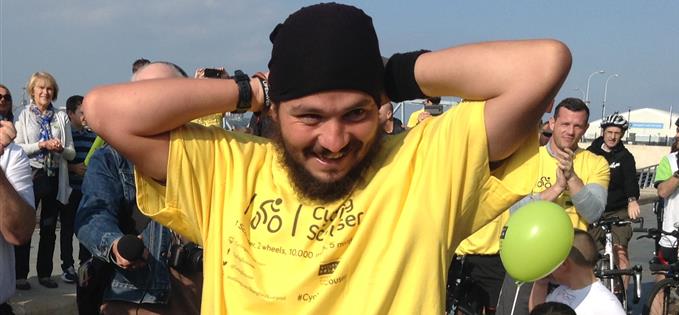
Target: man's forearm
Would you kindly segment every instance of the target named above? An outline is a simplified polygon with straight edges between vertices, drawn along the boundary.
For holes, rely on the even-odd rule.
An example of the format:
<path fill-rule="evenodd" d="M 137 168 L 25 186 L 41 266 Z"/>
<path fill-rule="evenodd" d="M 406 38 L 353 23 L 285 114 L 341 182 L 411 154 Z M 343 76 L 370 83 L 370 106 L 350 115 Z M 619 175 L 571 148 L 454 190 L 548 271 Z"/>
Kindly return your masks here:
<path fill-rule="evenodd" d="M 607 198 L 607 190 L 600 185 L 596 184 L 587 184 L 581 188 L 578 192 L 573 194 L 571 198 L 578 214 L 589 223 L 594 222 L 600 218 L 604 210 Z"/>
<path fill-rule="evenodd" d="M 531 293 L 529 297 L 529 303 L 528 308 L 530 312 L 536 306 L 545 302 L 547 294 L 548 288 L 548 282 L 543 279 L 534 282 L 532 288 Z"/>
<path fill-rule="evenodd" d="M 679 185 L 679 179 L 673 176 L 668 179 L 660 183 L 657 188 L 657 192 L 659 196 L 663 198 L 667 198 L 671 195 L 672 195 Z"/>
<path fill-rule="evenodd" d="M 576 175 L 578 174 L 573 174 L 567 181 L 568 188 L 569 192 L 573 195 L 577 194 L 581 189 L 585 186 L 581 179 Z"/>
<path fill-rule="evenodd" d="M 116 138 L 115 134 L 121 132 L 137 136 L 149 137 L 165 133 L 178 127 L 193 119 L 217 112 L 230 112 L 236 110 L 239 94 L 237 85 L 234 80 L 202 80 L 194 79 L 175 78 L 171 79 L 147 80 L 99 87 L 88 93 L 83 102 L 83 107 L 87 114 L 88 125 L 98 134 L 108 141 Z M 251 83 L 253 91 L 252 104 L 256 104 L 259 91 L 259 82 Z"/>
<path fill-rule="evenodd" d="M 20 245 L 28 242 L 32 235 L 35 225 L 36 220 L 34 208 L 20 196 L 6 177 L 4 171 L 0 170 L 0 231 L 7 242 L 14 245 Z"/>
<path fill-rule="evenodd" d="M 558 41 L 548 40 L 527 40 L 525 41 L 502 41 L 481 43 L 461 46 L 424 54 L 417 59 L 414 71 L 417 83 L 424 94 L 432 96 L 453 95 L 472 100 L 486 100 L 485 116 L 487 133 L 489 144 L 489 156 L 492 161 L 502 160 L 512 153 L 528 135 L 534 135 L 536 125 L 539 119 L 567 76 L 571 63 L 571 55 L 567 47 Z"/>

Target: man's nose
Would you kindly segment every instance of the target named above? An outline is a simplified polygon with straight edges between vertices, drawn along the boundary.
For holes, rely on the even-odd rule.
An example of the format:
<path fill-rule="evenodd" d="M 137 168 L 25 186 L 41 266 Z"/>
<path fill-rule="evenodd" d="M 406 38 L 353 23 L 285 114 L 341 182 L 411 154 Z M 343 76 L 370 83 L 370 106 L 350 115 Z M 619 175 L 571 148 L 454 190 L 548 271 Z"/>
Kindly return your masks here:
<path fill-rule="evenodd" d="M 333 153 L 340 152 L 343 148 L 347 146 L 350 138 L 343 123 L 332 120 L 328 120 L 330 121 L 325 122 L 321 128 L 319 138 L 319 144 L 325 149 Z"/>

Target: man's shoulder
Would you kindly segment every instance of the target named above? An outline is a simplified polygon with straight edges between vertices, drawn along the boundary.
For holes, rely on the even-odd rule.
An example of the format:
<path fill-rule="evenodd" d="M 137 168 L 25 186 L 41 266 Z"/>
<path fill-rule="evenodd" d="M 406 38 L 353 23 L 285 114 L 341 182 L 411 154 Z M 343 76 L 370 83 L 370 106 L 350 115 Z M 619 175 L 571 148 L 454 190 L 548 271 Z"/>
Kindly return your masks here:
<path fill-rule="evenodd" d="M 634 155 L 624 146 L 622 146 L 617 155 L 621 158 L 619 159 L 630 159 L 634 161 L 635 159 Z"/>
<path fill-rule="evenodd" d="M 600 162 L 608 164 L 607 161 L 604 156 L 600 155 L 588 150 L 584 149 L 578 149 L 575 154 L 574 160 L 587 160 L 595 162 Z"/>

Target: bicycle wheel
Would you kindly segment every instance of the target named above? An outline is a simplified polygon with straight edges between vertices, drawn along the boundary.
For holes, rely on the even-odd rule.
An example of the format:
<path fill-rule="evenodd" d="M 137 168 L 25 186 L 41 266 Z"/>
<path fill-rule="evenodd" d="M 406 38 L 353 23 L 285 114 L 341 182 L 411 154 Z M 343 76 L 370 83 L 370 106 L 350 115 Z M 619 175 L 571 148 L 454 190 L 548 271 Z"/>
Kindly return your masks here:
<path fill-rule="evenodd" d="M 672 278 L 668 278 L 656 283 L 653 288 L 645 305 L 644 304 L 643 315 L 658 315 L 679 314 L 679 296 L 678 291 L 679 285 L 679 281 Z"/>

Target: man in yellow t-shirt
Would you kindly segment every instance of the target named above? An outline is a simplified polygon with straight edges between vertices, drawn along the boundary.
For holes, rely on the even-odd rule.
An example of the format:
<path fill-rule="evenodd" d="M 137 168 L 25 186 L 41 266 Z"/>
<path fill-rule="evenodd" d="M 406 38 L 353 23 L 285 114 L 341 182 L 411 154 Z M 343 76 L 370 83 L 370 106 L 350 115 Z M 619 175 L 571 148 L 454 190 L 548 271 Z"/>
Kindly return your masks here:
<path fill-rule="evenodd" d="M 425 109 L 429 106 L 441 106 L 436 109 L 442 109 L 442 105 L 440 105 L 441 97 L 431 97 L 425 99 L 424 103 L 423 108 L 414 112 L 409 116 L 406 127 L 409 129 L 413 128 L 426 119 L 438 115 L 434 115 Z"/>
<path fill-rule="evenodd" d="M 539 176 L 535 177 L 531 195 L 526 197 L 510 208 L 510 213 L 531 200 L 548 200 L 556 203 L 565 209 L 576 229 L 587 230 L 588 224 L 597 220 L 602 214 L 606 204 L 609 178 L 609 169 L 607 161 L 602 157 L 579 147 L 578 144 L 588 127 L 589 109 L 582 100 L 575 98 L 566 98 L 557 105 L 554 116 L 548 122 L 553 132 L 550 141 L 539 149 Z M 507 276 L 503 284 L 500 300 L 498 305 L 497 314 L 511 314 L 516 288 L 514 281 Z M 528 298 L 532 284 L 523 284 L 516 307 L 513 314 L 528 314 Z"/>
<path fill-rule="evenodd" d="M 523 179 L 538 170 L 532 161 L 538 150 L 534 127 L 545 108 L 565 78 L 570 65 L 570 52 L 563 44 L 552 40 L 491 42 L 461 46 L 435 52 L 420 51 L 394 55 L 384 67 L 371 18 L 355 7 L 332 3 L 301 8 L 276 27 L 270 37 L 273 43 L 268 82 L 236 72 L 233 80 L 158 80 L 97 88 L 86 96 L 85 108 L 93 128 L 135 163 L 139 205 L 141 211 L 204 246 L 203 314 L 442 314 L 447 270 L 456 245 L 530 191 L 533 184 Z M 466 99 L 484 100 L 465 103 L 407 133 L 381 138 L 377 107 L 386 100 L 401 101 L 455 93 Z M 184 123 L 209 113 L 249 110 L 258 111 L 269 102 L 274 134 L 272 140 Z M 490 174 L 491 161 L 503 162 Z M 540 81 L 515 80 L 540 76 Z M 128 120 L 149 122 L 131 125 Z M 143 99 L 145 106 L 134 106 Z"/>

